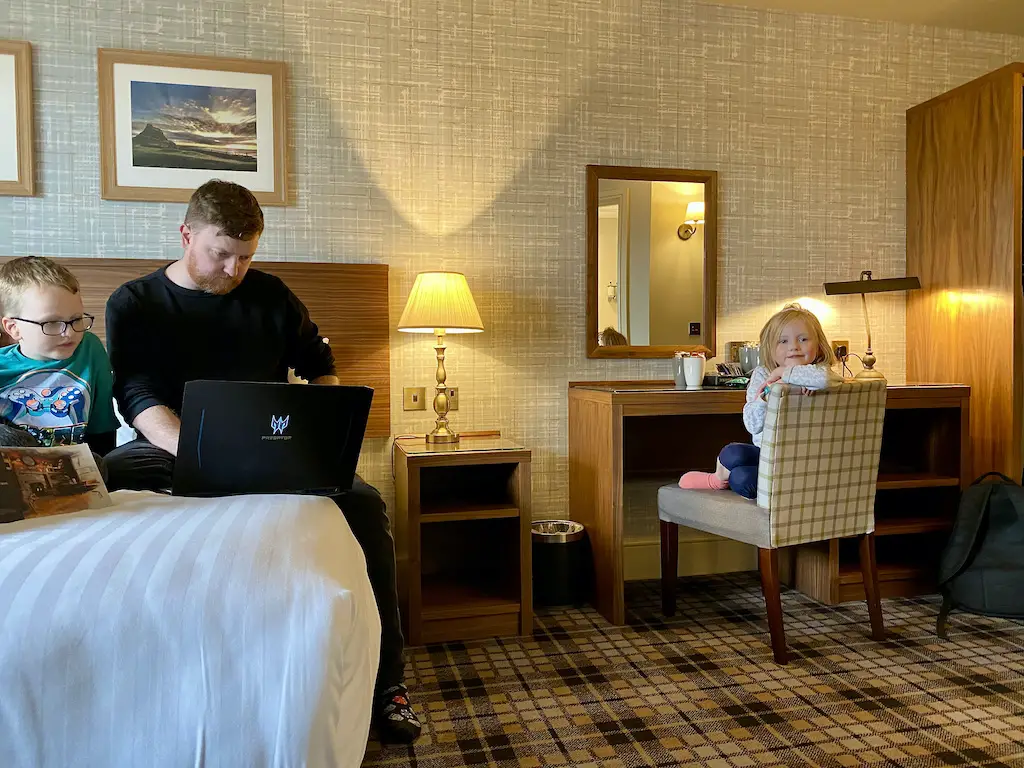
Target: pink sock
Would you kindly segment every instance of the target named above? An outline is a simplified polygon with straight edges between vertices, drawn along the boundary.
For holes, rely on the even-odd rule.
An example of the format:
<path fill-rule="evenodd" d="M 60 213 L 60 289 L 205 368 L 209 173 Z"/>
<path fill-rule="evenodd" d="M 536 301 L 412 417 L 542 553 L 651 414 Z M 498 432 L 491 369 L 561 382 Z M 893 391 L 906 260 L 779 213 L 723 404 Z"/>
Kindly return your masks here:
<path fill-rule="evenodd" d="M 678 484 L 682 489 L 723 490 L 729 488 L 728 480 L 722 480 L 714 473 L 692 471 L 684 474 L 680 479 Z"/>

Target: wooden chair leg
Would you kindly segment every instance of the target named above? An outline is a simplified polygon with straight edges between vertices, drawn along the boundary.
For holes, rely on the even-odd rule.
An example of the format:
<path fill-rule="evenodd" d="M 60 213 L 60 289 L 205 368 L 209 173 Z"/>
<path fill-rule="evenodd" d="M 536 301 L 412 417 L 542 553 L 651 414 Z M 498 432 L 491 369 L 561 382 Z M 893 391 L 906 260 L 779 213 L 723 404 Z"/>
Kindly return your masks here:
<path fill-rule="evenodd" d="M 779 664 L 786 664 L 788 660 L 781 603 L 778 558 L 778 550 L 759 548 L 758 553 L 762 587 L 767 613 L 774 659 Z"/>
<path fill-rule="evenodd" d="M 881 641 L 885 639 L 884 623 L 881 609 L 875 546 L 874 533 L 869 533 L 860 536 L 860 562 L 867 604 L 870 618 L 872 639 Z"/>
<path fill-rule="evenodd" d="M 674 616 L 676 612 L 676 590 L 678 567 L 678 524 L 661 520 L 660 525 L 662 591 L 662 611 L 665 616 Z"/>

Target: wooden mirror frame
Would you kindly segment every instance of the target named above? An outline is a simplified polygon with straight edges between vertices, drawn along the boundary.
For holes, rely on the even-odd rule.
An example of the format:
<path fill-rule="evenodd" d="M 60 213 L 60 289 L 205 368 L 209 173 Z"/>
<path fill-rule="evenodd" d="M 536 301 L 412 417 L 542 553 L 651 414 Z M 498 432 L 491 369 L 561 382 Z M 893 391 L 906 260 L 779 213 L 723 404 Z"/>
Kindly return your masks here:
<path fill-rule="evenodd" d="M 715 355 L 716 345 L 716 313 L 717 299 L 716 282 L 717 260 L 717 171 L 708 171 L 620 166 L 586 165 L 586 242 L 587 264 L 586 295 L 586 342 L 588 358 L 672 358 L 677 351 L 693 351 L 697 345 L 599 346 L 598 311 L 598 220 L 599 180 L 604 179 L 662 182 L 688 182 L 704 184 L 705 205 L 703 306 L 702 323 L 706 347 Z"/>

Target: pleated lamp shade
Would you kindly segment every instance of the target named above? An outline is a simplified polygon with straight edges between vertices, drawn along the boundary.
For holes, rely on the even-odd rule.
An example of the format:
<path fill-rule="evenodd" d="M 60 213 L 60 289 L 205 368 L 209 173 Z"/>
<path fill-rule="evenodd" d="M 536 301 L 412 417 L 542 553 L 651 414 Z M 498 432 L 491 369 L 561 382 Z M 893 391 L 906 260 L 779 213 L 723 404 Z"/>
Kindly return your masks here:
<path fill-rule="evenodd" d="M 399 331 L 414 333 L 435 333 L 436 328 L 451 333 L 471 333 L 483 331 L 482 321 L 464 275 L 456 272 L 424 272 L 417 275 L 398 326 Z"/>
<path fill-rule="evenodd" d="M 705 223 L 705 203 L 702 201 L 692 201 L 687 204 L 685 215 L 685 223 L 690 224 L 701 224 Z"/>

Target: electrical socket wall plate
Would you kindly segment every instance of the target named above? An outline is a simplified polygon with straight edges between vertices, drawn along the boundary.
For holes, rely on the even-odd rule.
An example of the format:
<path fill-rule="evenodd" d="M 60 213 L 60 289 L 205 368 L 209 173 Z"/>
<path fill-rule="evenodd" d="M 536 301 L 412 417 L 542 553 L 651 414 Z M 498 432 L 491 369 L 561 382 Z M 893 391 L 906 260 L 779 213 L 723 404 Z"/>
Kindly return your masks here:
<path fill-rule="evenodd" d="M 403 411 L 421 411 L 426 410 L 426 387 L 403 387 Z"/>
<path fill-rule="evenodd" d="M 449 410 L 454 411 L 459 410 L 459 387 L 447 387 L 447 395 L 449 402 Z"/>
<path fill-rule="evenodd" d="M 832 340 L 831 345 L 833 350 L 836 354 L 837 359 L 841 362 L 849 357 L 850 353 L 850 346 L 848 340 Z M 845 350 L 845 354 L 839 354 Z"/>

